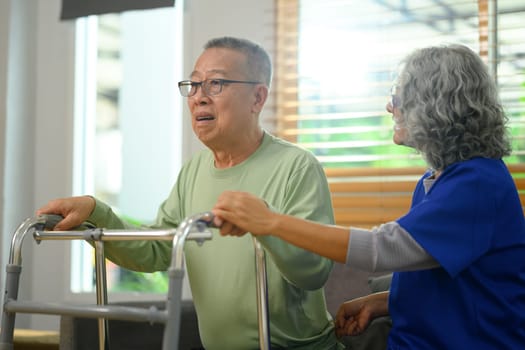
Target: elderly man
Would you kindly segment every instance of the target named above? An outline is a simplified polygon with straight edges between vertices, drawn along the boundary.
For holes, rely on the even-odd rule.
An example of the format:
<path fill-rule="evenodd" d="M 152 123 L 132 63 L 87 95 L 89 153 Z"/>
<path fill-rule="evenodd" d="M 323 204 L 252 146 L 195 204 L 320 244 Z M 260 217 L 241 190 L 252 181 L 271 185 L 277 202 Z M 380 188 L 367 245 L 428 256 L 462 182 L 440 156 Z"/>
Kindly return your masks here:
<path fill-rule="evenodd" d="M 311 153 L 268 134 L 260 126 L 259 117 L 268 96 L 272 72 L 271 61 L 265 50 L 248 40 L 225 37 L 209 41 L 195 64 L 190 80 L 180 81 L 179 86 L 181 94 L 187 98 L 194 132 L 207 149 L 197 154 L 183 166 L 176 183 L 168 197 L 160 206 L 155 227 L 175 227 L 187 216 L 211 209 L 224 190 L 247 191 L 261 197 L 276 211 L 327 224 L 333 223 L 333 215 L 327 182 L 321 166 Z M 189 280 L 198 317 L 201 339 L 206 349 L 258 349 L 258 333 L 253 242 L 250 237 L 223 237 L 214 232 L 213 240 L 200 247 L 192 242 L 186 243 L 185 254 Z M 272 237 L 260 237 L 260 241 L 267 253 L 267 264 L 271 343 L 273 348 L 316 349 L 336 349 L 340 347 L 335 335 L 333 323 L 326 309 L 323 288 L 332 267 L 331 261 Z M 131 226 L 115 215 L 107 205 L 89 196 L 54 200 L 38 210 L 36 214 L 55 213 L 65 217 L 54 229 L 62 230 L 71 228 L 87 220 L 100 227 L 113 228 L 125 228 Z M 138 271 L 154 271 L 168 269 L 171 256 L 171 242 L 107 242 L 106 256 L 119 265 Z"/>

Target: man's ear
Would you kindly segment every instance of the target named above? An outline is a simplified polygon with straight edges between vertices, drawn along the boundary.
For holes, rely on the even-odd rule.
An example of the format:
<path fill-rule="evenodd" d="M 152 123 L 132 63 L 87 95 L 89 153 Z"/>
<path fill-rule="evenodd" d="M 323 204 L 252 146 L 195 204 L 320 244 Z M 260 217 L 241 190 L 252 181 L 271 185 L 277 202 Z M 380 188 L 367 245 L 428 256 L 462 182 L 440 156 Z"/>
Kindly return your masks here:
<path fill-rule="evenodd" d="M 252 107 L 252 111 L 257 113 L 261 112 L 268 97 L 269 90 L 267 86 L 263 84 L 257 84 L 254 90 L 255 98 L 254 103 Z"/>

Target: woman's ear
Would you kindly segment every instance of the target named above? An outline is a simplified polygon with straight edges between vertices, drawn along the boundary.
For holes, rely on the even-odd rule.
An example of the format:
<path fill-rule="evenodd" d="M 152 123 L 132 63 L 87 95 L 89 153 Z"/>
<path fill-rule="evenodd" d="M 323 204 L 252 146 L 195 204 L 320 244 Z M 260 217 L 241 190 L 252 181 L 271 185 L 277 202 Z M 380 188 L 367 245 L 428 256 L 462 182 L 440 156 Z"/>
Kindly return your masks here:
<path fill-rule="evenodd" d="M 258 113 L 261 112 L 268 97 L 268 93 L 269 91 L 267 86 L 263 84 L 259 84 L 255 86 L 254 93 L 255 98 L 254 103 L 252 107 L 252 112 Z"/>

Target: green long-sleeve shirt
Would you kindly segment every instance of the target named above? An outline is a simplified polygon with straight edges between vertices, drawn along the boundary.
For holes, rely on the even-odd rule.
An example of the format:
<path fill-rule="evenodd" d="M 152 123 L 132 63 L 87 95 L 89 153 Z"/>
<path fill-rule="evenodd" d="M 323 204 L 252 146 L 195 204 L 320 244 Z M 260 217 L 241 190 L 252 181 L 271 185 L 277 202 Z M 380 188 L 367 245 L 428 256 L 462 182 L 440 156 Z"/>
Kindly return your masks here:
<path fill-rule="evenodd" d="M 187 216 L 211 210 L 220 194 L 225 190 L 234 190 L 250 192 L 262 198 L 276 211 L 324 223 L 333 223 L 333 212 L 327 182 L 321 166 L 312 154 L 296 146 L 265 133 L 262 144 L 247 160 L 233 167 L 225 169 L 215 169 L 213 156 L 210 150 L 202 151 L 185 164 L 169 196 L 160 206 L 155 227 L 175 227 Z M 255 260 L 251 234 L 240 237 L 222 237 L 214 230 L 213 239 L 199 246 L 194 242 L 186 242 L 185 251 L 186 265 L 194 303 L 198 314 L 200 335 L 206 349 L 258 349 L 258 341 Z M 331 319 L 326 309 L 323 287 L 331 270 L 332 262 L 317 255 L 286 243 L 274 237 L 266 236 L 258 238 L 267 252 L 267 266 L 271 340 L 274 347 L 321 350 L 338 348 Z M 135 242 L 106 242 L 106 256 L 123 267 L 140 271 L 166 270 L 169 266 L 171 255 L 171 242 L 151 241 Z M 114 215 L 109 207 L 97 201 L 97 206 L 89 219 L 99 227 L 122 228 L 130 226 Z"/>

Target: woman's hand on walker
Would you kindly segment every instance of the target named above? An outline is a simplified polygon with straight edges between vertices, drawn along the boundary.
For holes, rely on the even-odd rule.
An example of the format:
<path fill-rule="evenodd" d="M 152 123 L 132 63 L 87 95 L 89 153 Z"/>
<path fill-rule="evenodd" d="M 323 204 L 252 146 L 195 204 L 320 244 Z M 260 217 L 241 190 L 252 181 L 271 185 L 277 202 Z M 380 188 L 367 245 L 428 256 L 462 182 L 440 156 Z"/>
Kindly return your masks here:
<path fill-rule="evenodd" d="M 264 235 L 271 232 L 272 217 L 273 213 L 269 209 L 266 203 L 261 199 L 247 192 L 229 191 L 225 191 L 219 197 L 217 202 L 212 211 L 215 216 L 214 222 L 216 226 L 220 227 L 220 231 L 221 235 L 226 235 L 241 236 L 250 231 L 253 235 Z"/>

